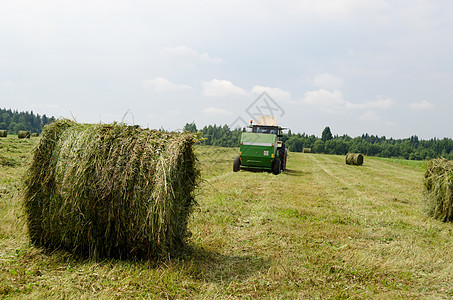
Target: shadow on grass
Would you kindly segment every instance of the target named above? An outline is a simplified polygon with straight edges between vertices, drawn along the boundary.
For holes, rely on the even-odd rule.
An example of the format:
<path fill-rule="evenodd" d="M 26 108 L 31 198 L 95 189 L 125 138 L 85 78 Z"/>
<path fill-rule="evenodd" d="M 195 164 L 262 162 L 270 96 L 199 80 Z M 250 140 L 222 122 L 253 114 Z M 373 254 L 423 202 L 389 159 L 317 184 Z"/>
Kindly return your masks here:
<path fill-rule="evenodd" d="M 240 168 L 241 172 L 245 172 L 260 173 L 271 173 L 271 170 L 267 169 L 255 168 Z"/>
<path fill-rule="evenodd" d="M 70 253 L 65 250 L 51 250 L 39 247 L 29 246 L 14 255 L 19 262 L 28 264 L 33 261 L 42 263 L 44 260 L 46 265 L 51 266 L 50 269 L 60 270 L 65 269 L 71 270 L 80 268 L 89 270 L 92 267 L 108 270 L 115 267 L 138 271 L 145 269 L 160 269 L 166 273 L 183 274 L 198 281 L 203 281 L 215 283 L 228 283 L 234 281 L 242 281 L 252 276 L 258 272 L 265 272 L 271 267 L 271 261 L 267 259 L 258 257 L 251 255 L 226 255 L 197 246 L 188 244 L 176 254 L 170 256 L 150 259 L 138 258 L 121 259 L 111 258 L 107 258 L 91 259 Z"/>
<path fill-rule="evenodd" d="M 308 172 L 304 172 L 300 170 L 292 169 L 286 169 L 283 173 L 290 176 L 302 176 L 308 174 Z"/>
<path fill-rule="evenodd" d="M 234 281 L 241 281 L 250 277 L 259 272 L 266 272 L 271 266 L 271 261 L 267 259 L 258 257 L 251 255 L 225 255 L 196 246 L 190 245 L 187 248 L 187 252 L 182 258 L 187 263 L 189 263 L 192 269 L 192 274 L 196 279 L 218 283 L 228 283 Z"/>
<path fill-rule="evenodd" d="M 290 176 L 302 176 L 310 173 L 308 172 L 304 172 L 300 170 L 292 169 L 287 169 L 280 174 L 286 174 Z M 245 172 L 262 173 L 267 173 L 271 174 L 272 173 L 271 170 L 263 169 L 241 169 L 241 172 Z"/>

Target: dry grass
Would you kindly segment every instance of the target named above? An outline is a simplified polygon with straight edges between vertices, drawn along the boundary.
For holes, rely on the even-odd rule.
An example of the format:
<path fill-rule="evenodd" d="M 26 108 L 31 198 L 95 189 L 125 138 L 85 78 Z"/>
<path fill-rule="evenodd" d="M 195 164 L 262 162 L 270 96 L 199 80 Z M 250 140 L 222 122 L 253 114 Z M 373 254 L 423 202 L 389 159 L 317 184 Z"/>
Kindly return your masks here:
<path fill-rule="evenodd" d="M 19 132 L 18 130 L 18 138 L 22 139 L 25 138 L 30 138 L 30 136 L 31 136 L 29 131 L 24 131 L 20 130 Z"/>
<path fill-rule="evenodd" d="M 188 235 L 187 226 L 187 219 L 194 203 L 193 192 L 197 184 L 198 173 L 192 148 L 197 137 L 187 133 L 178 134 L 147 130 L 122 124 L 80 124 L 66 120 L 59 120 L 45 127 L 42 137 L 34 152 L 33 160 L 27 172 L 24 195 L 26 216 L 30 237 L 33 244 L 50 249 L 66 249 L 73 253 L 96 259 L 100 257 L 143 257 L 150 258 L 176 252 L 182 247 Z"/>
<path fill-rule="evenodd" d="M 9 182 L 0 182 L 7 191 L 2 197 L 0 216 L 10 215 L 8 226 L 0 225 L 2 237 L 0 241 L 0 295 L 13 298 L 110 298 L 229 299 L 252 298 L 292 299 L 299 298 L 338 299 L 351 298 L 360 299 L 389 298 L 414 299 L 429 298 L 444 299 L 453 297 L 453 250 L 452 225 L 426 217 L 423 207 L 423 175 L 426 170 L 422 162 L 377 159 L 366 156 L 367 162 L 362 168 L 344 168 L 344 156 L 290 153 L 288 160 L 288 170 L 277 176 L 260 172 L 232 172 L 231 163 L 238 150 L 205 146 L 196 148 L 200 162 L 203 181 L 196 199 L 198 204 L 189 222 L 191 248 L 184 256 L 158 261 L 127 261 L 109 260 L 94 262 L 77 259 L 63 252 L 45 253 L 29 245 L 22 225 L 15 194 L 18 188 L 16 175 L 11 170 L 19 171 L 22 167 L 0 167 L 2 172 L 10 172 Z"/>
<path fill-rule="evenodd" d="M 429 215 L 444 222 L 449 222 L 453 221 L 453 162 L 443 159 L 437 159 L 429 161 L 425 175 L 424 183 L 426 199 L 426 203 Z"/>
<path fill-rule="evenodd" d="M 348 153 L 345 158 L 345 160 L 346 164 L 350 165 L 354 165 L 359 166 L 363 165 L 364 158 L 362 154 L 354 153 Z"/>

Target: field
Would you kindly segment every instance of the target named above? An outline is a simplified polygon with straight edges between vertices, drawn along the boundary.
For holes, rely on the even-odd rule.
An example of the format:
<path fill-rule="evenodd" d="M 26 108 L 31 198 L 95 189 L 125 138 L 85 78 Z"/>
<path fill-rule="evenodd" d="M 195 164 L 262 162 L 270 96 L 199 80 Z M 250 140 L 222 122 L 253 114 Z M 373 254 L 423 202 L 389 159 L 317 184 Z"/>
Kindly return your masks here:
<path fill-rule="evenodd" d="M 239 150 L 204 146 L 197 149 L 203 180 L 197 193 L 197 206 L 190 220 L 191 237 L 185 256 L 152 261 L 82 260 L 60 251 L 49 253 L 29 245 L 20 199 L 21 177 L 30 160 L 30 151 L 38 138 L 19 140 L 16 135 L 0 139 L 0 298 L 127 298 L 202 299 L 269 298 L 275 299 L 314 298 L 328 299 L 357 298 L 413 298 L 453 298 L 453 224 L 440 222 L 426 217 L 423 201 L 422 180 L 426 163 L 365 157 L 364 166 L 346 166 L 343 156 L 290 153 L 287 171 L 277 176 L 261 172 L 232 172 L 232 160 Z"/>

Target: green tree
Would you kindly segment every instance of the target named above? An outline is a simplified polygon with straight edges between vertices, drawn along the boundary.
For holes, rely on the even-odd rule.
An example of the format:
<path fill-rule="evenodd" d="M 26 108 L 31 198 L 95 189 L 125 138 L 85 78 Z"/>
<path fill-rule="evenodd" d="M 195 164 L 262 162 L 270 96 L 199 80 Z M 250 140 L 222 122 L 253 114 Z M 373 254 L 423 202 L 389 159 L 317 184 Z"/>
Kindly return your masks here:
<path fill-rule="evenodd" d="M 186 123 L 186 124 L 183 129 L 186 131 L 193 133 L 196 133 L 197 132 L 197 128 L 195 123 L 193 122 L 191 123 Z"/>
<path fill-rule="evenodd" d="M 22 123 L 17 123 L 14 127 L 14 132 L 16 133 L 21 130 L 26 130 L 26 126 Z"/>
<path fill-rule="evenodd" d="M 15 122 L 10 122 L 8 128 L 8 132 L 13 134 L 17 133 L 15 129 L 15 126 L 18 124 Z"/>
<path fill-rule="evenodd" d="M 288 149 L 293 152 L 302 152 L 303 146 L 304 146 L 302 138 L 297 136 L 298 135 L 293 135 L 287 140 L 285 144 Z"/>
<path fill-rule="evenodd" d="M 11 121 L 11 117 L 9 113 L 5 112 L 3 114 L 3 122 L 5 122 L 8 126 Z"/>
<path fill-rule="evenodd" d="M 320 140 L 318 140 L 314 143 L 312 151 L 315 153 L 324 153 L 325 151 L 325 145 L 324 141 Z"/>
<path fill-rule="evenodd" d="M 323 130 L 321 140 L 325 142 L 332 139 L 333 137 L 329 126 L 328 126 Z"/>

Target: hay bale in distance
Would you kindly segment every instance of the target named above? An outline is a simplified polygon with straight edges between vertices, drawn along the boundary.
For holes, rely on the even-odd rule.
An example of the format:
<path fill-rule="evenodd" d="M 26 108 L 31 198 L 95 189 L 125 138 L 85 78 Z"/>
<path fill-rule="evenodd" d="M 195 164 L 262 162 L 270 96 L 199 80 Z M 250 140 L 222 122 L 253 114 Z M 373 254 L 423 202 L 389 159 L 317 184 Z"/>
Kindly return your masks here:
<path fill-rule="evenodd" d="M 23 138 L 30 138 L 30 133 L 29 131 L 25 131 L 21 130 L 19 131 L 18 132 L 18 138 L 22 139 Z"/>
<path fill-rule="evenodd" d="M 0 130 L 0 137 L 7 137 L 7 130 Z"/>
<path fill-rule="evenodd" d="M 364 158 L 362 154 L 352 153 L 348 153 L 345 158 L 346 164 L 351 165 L 356 165 L 358 166 L 363 165 Z"/>
<path fill-rule="evenodd" d="M 303 148 L 303 151 L 301 152 L 306 153 L 311 153 L 311 148 Z"/>
<path fill-rule="evenodd" d="M 424 178 L 425 197 L 428 210 L 428 214 L 434 218 L 445 222 L 449 222 L 453 221 L 453 162 L 442 158 L 431 160 L 428 163 Z"/>
<path fill-rule="evenodd" d="M 24 203 L 29 235 L 33 244 L 51 249 L 66 249 L 73 253 L 95 259 L 101 257 L 127 258 L 131 257 L 152 258 L 174 253 L 182 249 L 189 234 L 187 227 L 188 217 L 194 204 L 194 190 L 197 184 L 199 174 L 192 145 L 197 141 L 196 135 L 188 133 L 169 133 L 120 124 L 81 124 L 66 120 L 59 120 L 45 127 L 34 153 L 25 183 Z"/>
<path fill-rule="evenodd" d="M 31 134 L 31 137 L 38 137 L 39 135 L 40 134 L 35 132 Z"/>

